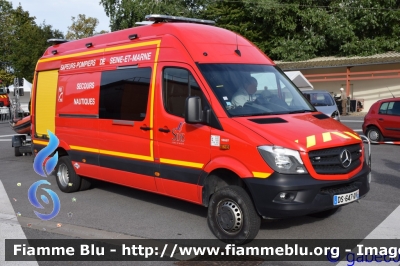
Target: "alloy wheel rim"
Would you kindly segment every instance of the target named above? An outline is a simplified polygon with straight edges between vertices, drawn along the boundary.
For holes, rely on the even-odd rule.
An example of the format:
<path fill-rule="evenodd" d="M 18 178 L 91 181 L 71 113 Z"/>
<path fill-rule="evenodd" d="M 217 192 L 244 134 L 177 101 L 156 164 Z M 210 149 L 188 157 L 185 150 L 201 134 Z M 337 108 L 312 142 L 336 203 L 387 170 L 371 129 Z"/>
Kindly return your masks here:
<path fill-rule="evenodd" d="M 61 164 L 59 167 L 57 175 L 60 183 L 63 187 L 66 187 L 68 185 L 69 181 L 69 175 L 67 166 L 65 164 Z"/>

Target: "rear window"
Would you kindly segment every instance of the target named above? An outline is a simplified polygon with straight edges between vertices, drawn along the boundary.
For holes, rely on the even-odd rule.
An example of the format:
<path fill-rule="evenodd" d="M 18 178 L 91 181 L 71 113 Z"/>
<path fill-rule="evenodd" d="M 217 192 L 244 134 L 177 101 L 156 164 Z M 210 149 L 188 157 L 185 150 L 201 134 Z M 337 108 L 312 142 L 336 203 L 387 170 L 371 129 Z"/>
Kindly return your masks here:
<path fill-rule="evenodd" d="M 312 105 L 317 106 L 331 106 L 335 105 L 335 101 L 334 103 L 332 96 L 328 93 L 322 92 L 320 93 L 315 92 L 311 93 L 305 93 L 306 97 L 311 103 Z"/>

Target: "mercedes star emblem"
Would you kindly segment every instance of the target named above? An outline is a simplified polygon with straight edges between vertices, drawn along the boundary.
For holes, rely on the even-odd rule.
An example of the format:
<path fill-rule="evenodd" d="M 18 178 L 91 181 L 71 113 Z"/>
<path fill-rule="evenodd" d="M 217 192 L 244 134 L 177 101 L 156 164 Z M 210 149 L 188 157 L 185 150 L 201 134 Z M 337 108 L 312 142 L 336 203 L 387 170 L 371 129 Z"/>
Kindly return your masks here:
<path fill-rule="evenodd" d="M 344 168 L 348 168 L 351 164 L 352 160 L 351 153 L 349 150 L 345 149 L 341 152 L 340 157 L 340 161 L 342 165 Z"/>

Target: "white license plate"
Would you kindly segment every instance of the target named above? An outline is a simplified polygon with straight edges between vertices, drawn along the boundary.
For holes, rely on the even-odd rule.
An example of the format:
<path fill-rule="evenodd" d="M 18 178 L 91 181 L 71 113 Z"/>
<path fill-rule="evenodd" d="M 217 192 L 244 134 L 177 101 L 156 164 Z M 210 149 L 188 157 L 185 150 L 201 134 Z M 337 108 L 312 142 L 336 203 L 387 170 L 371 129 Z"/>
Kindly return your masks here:
<path fill-rule="evenodd" d="M 333 205 L 340 205 L 348 203 L 359 199 L 359 190 L 357 190 L 355 191 L 350 193 L 337 195 L 334 195 L 333 200 Z"/>

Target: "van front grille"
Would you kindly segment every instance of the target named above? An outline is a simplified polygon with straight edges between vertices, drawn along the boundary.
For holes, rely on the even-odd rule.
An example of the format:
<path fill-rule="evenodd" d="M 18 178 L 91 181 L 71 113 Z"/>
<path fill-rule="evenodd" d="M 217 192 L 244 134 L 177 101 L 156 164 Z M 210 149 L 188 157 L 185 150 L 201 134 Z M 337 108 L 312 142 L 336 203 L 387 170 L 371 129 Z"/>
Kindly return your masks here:
<path fill-rule="evenodd" d="M 351 172 L 361 164 L 360 158 L 362 149 L 360 144 L 355 144 L 353 145 L 319 150 L 309 151 L 309 158 L 314 169 L 318 174 L 345 174 Z M 348 161 L 351 159 L 351 162 Z"/>

